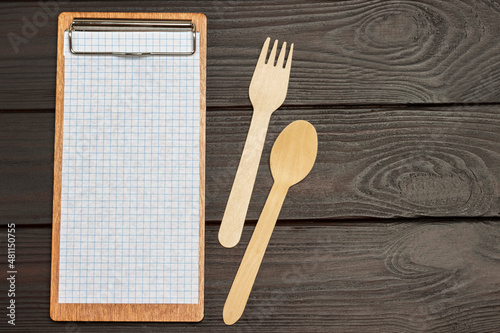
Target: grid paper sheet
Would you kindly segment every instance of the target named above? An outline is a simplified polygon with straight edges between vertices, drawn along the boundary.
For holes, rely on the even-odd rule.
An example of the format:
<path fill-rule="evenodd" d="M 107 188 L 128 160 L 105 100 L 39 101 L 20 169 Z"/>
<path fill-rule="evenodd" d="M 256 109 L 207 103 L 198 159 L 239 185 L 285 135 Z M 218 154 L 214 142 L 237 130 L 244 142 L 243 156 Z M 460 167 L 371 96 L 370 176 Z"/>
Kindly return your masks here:
<path fill-rule="evenodd" d="M 200 84 L 199 51 L 191 56 L 154 56 L 136 57 L 89 55 L 74 55 L 69 52 L 67 32 L 65 38 L 65 81 L 62 174 L 59 286 L 59 303 L 113 303 L 198 304 L 199 281 L 199 186 Z M 192 33 L 169 32 L 82 32 L 73 34 L 75 49 L 90 51 L 185 51 L 191 49 Z"/>

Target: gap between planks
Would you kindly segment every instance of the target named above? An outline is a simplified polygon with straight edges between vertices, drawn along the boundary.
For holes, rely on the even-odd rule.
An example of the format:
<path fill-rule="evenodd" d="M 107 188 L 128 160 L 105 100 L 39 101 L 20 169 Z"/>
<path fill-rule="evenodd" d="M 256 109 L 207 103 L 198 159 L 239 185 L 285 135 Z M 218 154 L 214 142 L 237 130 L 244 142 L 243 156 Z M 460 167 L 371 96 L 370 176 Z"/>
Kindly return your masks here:
<path fill-rule="evenodd" d="M 396 104 L 317 104 L 303 105 L 289 104 L 285 104 L 277 110 L 310 109 L 360 109 L 381 108 L 388 109 L 386 108 L 395 109 L 414 109 L 434 107 L 439 108 L 467 107 L 486 106 L 493 106 L 500 105 L 500 102 L 488 102 L 484 103 L 418 103 Z M 207 106 L 206 111 L 226 110 L 253 110 L 250 101 L 248 105 L 220 106 Z M 56 109 L 20 109 L 16 110 L 6 109 L 4 110 L 0 108 L 0 113 L 54 113 Z"/>

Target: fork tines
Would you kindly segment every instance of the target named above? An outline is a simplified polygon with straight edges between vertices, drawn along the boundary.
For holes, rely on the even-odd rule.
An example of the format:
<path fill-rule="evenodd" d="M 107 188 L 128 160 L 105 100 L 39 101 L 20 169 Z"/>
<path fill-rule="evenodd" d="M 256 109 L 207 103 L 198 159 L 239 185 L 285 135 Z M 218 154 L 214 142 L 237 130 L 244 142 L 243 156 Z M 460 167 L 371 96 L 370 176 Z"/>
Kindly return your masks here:
<path fill-rule="evenodd" d="M 283 41 L 283 43 L 280 53 L 276 62 L 276 65 L 274 64 L 277 52 L 278 40 L 275 40 L 274 44 L 268 59 L 266 63 L 266 59 L 270 42 L 270 37 L 268 37 L 265 42 L 262 49 L 258 60 L 257 65 L 271 65 L 277 67 L 284 67 L 285 56 L 287 43 Z M 285 69 L 290 70 L 294 44 L 292 42 L 286 63 Z"/>

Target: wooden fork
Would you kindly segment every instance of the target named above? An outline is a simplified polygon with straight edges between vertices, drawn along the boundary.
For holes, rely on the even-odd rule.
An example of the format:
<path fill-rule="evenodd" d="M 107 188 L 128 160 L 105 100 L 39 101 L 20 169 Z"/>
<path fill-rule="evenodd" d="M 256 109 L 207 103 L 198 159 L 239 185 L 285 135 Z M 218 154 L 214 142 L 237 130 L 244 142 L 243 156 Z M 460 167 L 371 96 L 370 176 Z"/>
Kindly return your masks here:
<path fill-rule="evenodd" d="M 272 113 L 282 105 L 286 97 L 288 86 L 294 44 L 292 44 L 284 67 L 286 42 L 284 42 L 277 60 L 274 66 L 278 43 L 276 39 L 267 62 L 266 58 L 271 38 L 267 38 L 263 46 L 249 88 L 249 96 L 254 109 L 250 126 L 246 141 L 232 188 L 221 224 L 218 237 L 221 245 L 228 248 L 233 247 L 239 242 L 255 181 L 268 127 Z"/>

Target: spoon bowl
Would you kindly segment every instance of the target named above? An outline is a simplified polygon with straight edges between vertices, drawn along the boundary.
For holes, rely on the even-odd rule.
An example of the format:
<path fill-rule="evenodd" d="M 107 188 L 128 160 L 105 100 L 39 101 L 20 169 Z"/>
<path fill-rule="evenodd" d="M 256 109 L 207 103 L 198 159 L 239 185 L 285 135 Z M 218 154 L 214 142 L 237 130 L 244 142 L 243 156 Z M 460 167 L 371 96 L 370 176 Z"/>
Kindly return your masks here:
<path fill-rule="evenodd" d="M 317 134 L 313 125 L 306 121 L 302 120 L 298 120 L 290 124 L 280 133 L 273 146 L 270 157 L 270 166 L 274 181 L 291 186 L 303 180 L 310 172 L 315 162 L 317 153 L 318 145 Z"/>

